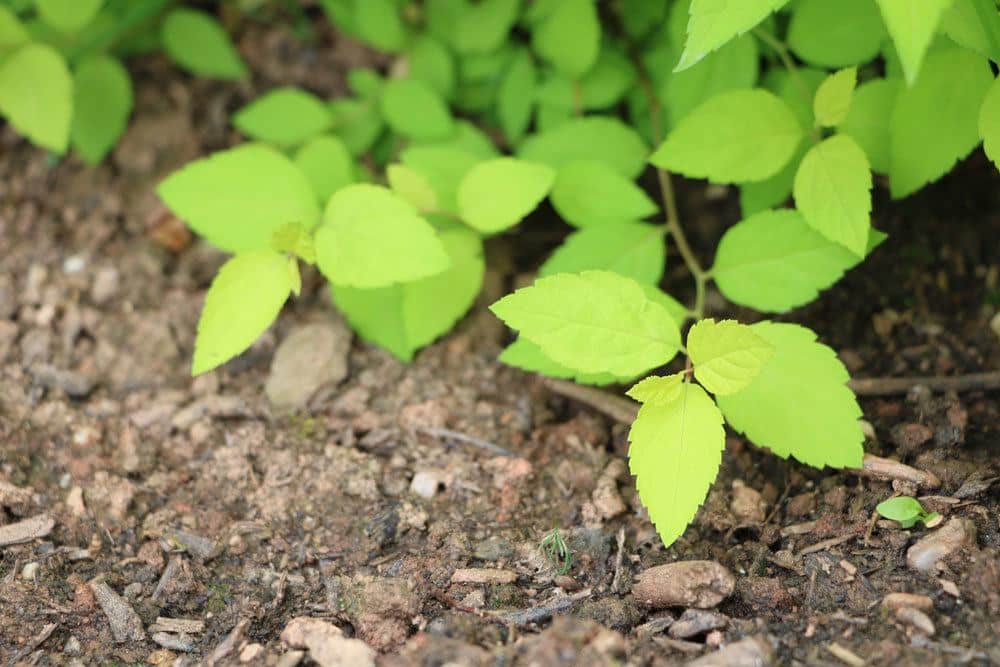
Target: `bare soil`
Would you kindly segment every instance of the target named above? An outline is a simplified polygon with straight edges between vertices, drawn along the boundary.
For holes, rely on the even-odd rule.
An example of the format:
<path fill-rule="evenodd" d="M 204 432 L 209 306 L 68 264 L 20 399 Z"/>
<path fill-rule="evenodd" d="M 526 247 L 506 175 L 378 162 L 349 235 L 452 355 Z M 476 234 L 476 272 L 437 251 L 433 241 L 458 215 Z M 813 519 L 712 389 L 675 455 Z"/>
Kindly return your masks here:
<path fill-rule="evenodd" d="M 0 531 L 41 514 L 55 524 L 37 538 L 0 548 L 0 662 L 29 664 L 296 664 L 279 635 L 293 617 L 322 618 L 376 650 L 383 665 L 681 664 L 739 640 L 758 637 L 771 649 L 773 664 L 848 664 L 856 657 L 877 665 L 1000 664 L 1000 393 L 936 394 L 917 388 L 908 395 L 863 400 L 865 418 L 873 428 L 866 450 L 935 473 L 941 486 L 932 490 L 783 461 L 731 434 L 718 481 L 685 538 L 665 550 L 644 514 L 625 468 L 626 428 L 494 360 L 509 334 L 483 307 L 534 268 L 506 238 L 490 243 L 491 270 L 481 302 L 455 331 L 404 365 L 376 347 L 354 340 L 346 381 L 320 391 L 306 411 L 284 416 L 270 407 L 263 390 L 275 348 L 297 325 L 334 318 L 318 276 L 307 276 L 304 293 L 250 351 L 220 370 L 194 380 L 187 375 L 195 326 L 207 284 L 225 256 L 189 238 L 151 194 L 157 179 L 186 160 L 238 141 L 226 122 L 231 111 L 275 83 L 305 85 L 328 97 L 340 91 L 346 67 L 372 61 L 371 54 L 326 34 L 315 48 L 299 46 L 286 30 L 249 30 L 240 46 L 259 75 L 251 87 L 188 80 L 157 58 L 136 61 L 137 109 L 126 137 L 105 165 L 87 169 L 71 157 L 56 164 L 5 129 L 0 130 Z M 891 238 L 873 257 L 812 305 L 787 317 L 817 329 L 857 377 L 961 374 L 1000 368 L 1000 340 L 989 324 L 1000 303 L 1000 196 L 995 169 L 979 154 L 942 182 L 903 203 L 879 202 L 877 223 Z M 685 608 L 649 609 L 630 592 L 637 575 L 655 565 L 693 559 L 716 561 L 734 575 L 737 587 L 715 610 L 714 628 L 677 640 L 666 630 Z M 907 549 L 933 530 L 878 521 L 873 507 L 896 492 L 921 496 L 926 506 L 976 529 L 928 574 L 907 567 Z M 684 215 L 706 257 L 724 227 L 737 220 L 733 195 L 682 189 Z M 897 591 L 927 596 L 932 628 L 885 608 L 882 598 Z M 568 569 L 540 552 L 539 542 L 557 528 L 572 554 Z M 166 632 L 156 627 L 158 617 L 201 620 L 190 632 Z M 456 570 L 492 568 L 488 582 L 454 583 Z M 542 232 L 527 237 L 542 250 L 564 231 L 540 222 Z M 668 287 L 683 296 L 689 284 L 673 257 Z M 715 315 L 755 316 L 729 308 L 716 293 L 709 301 Z"/>

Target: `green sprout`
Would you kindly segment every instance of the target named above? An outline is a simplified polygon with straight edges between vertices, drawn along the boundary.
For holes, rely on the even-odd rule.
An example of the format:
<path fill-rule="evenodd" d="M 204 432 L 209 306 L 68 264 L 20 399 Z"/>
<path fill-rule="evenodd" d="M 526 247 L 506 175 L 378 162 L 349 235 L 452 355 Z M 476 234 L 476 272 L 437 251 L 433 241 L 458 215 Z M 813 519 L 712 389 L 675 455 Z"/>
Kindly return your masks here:
<path fill-rule="evenodd" d="M 940 522 L 941 516 L 936 512 L 926 512 L 917 499 L 910 497 L 902 496 L 888 499 L 882 502 L 876 507 L 876 511 L 884 518 L 896 521 L 904 528 L 910 528 L 918 522 L 922 522 L 925 526 L 932 527 Z"/>
<path fill-rule="evenodd" d="M 552 564 L 554 566 L 559 566 L 558 575 L 566 575 L 570 570 L 572 566 L 572 554 L 557 526 L 545 535 L 539 544 L 539 549 Z"/>

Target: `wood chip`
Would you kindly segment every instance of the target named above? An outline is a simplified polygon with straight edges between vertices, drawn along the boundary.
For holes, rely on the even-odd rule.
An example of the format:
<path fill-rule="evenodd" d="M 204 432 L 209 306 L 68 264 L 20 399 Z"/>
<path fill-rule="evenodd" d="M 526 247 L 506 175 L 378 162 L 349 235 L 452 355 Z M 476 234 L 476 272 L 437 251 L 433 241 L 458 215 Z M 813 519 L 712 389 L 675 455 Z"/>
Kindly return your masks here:
<path fill-rule="evenodd" d="M 199 620 L 164 617 L 157 617 L 156 622 L 148 628 L 150 632 L 163 632 L 176 633 L 199 634 L 204 630 L 204 622 Z"/>
<path fill-rule="evenodd" d="M 919 632 L 928 636 L 933 636 L 936 629 L 931 619 L 921 610 L 911 607 L 902 607 L 895 611 L 896 618 L 903 624 Z"/>
<path fill-rule="evenodd" d="M 956 584 L 952 581 L 945 579 L 938 579 L 939 582 L 944 592 L 956 598 L 960 598 L 961 596 L 960 592 Z"/>
<path fill-rule="evenodd" d="M 514 583 L 518 577 L 517 573 L 509 570 L 485 568 L 469 568 L 456 570 L 451 577 L 451 583 L 458 583 L 493 584 L 507 584 Z"/>
<path fill-rule="evenodd" d="M 826 645 L 826 649 L 835 657 L 851 667 L 864 667 L 866 661 L 848 649 L 836 643 L 831 643 Z"/>
<path fill-rule="evenodd" d="M 16 523 L 0 526 L 0 547 L 24 543 L 47 536 L 55 526 L 55 521 L 50 515 L 42 514 Z"/>
<path fill-rule="evenodd" d="M 932 473 L 914 468 L 894 460 L 878 457 L 871 454 L 864 454 L 862 473 L 869 477 L 886 481 L 898 480 L 915 483 L 919 487 L 923 489 L 935 489 L 941 486 L 940 479 Z"/>
<path fill-rule="evenodd" d="M 827 539 L 804 548 L 799 553 L 800 556 L 822 551 L 846 542 L 856 537 L 854 534 L 849 534 L 838 537 Z"/>
<path fill-rule="evenodd" d="M 882 601 L 882 605 L 887 608 L 892 610 L 908 607 L 926 611 L 933 609 L 933 600 L 929 597 L 924 595 L 900 592 L 895 592 L 886 595 Z"/>
<path fill-rule="evenodd" d="M 145 640 L 146 635 L 139 617 L 129 603 L 108 586 L 104 581 L 97 579 L 88 583 L 98 603 L 109 621 L 112 633 L 116 642 L 121 643 Z"/>
<path fill-rule="evenodd" d="M 807 534 L 813 531 L 816 525 L 816 521 L 811 521 L 783 527 L 780 532 L 781 536 L 784 537 Z"/>

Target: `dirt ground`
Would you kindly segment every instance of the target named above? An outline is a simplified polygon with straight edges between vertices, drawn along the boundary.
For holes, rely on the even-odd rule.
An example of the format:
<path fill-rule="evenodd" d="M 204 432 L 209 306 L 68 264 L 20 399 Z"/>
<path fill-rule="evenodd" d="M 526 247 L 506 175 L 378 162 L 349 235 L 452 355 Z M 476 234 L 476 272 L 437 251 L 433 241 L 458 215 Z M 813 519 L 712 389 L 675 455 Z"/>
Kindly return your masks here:
<path fill-rule="evenodd" d="M 225 368 L 192 381 L 187 372 L 200 304 L 222 254 L 192 241 L 157 202 L 151 188 L 170 168 L 239 140 L 227 126 L 227 114 L 274 83 L 303 84 L 327 96 L 341 90 L 344 69 L 371 56 L 326 34 L 317 48 L 298 46 L 286 30 L 249 31 L 240 44 L 257 74 L 253 87 L 190 81 L 156 58 L 136 62 L 137 109 L 128 133 L 107 164 L 89 170 L 71 158 L 56 164 L 5 129 L 0 132 L 0 656 L 2 664 L 134 664 L 367 665 L 673 665 L 705 657 L 700 664 L 901 665 L 1000 664 L 1000 392 L 947 395 L 921 390 L 863 401 L 871 453 L 900 460 L 923 472 L 895 482 L 853 472 L 818 471 L 777 458 L 730 434 L 720 476 L 696 522 L 674 546 L 665 550 L 642 510 L 625 467 L 626 429 L 592 408 L 549 391 L 539 379 L 495 363 L 508 334 L 483 306 L 533 267 L 511 259 L 509 241 L 494 241 L 485 296 L 457 330 L 404 365 L 382 351 L 347 336 L 315 275 L 261 342 Z M 942 182 L 904 203 L 878 202 L 878 224 L 891 238 L 872 258 L 814 304 L 787 317 L 817 329 L 857 377 L 955 375 L 1000 368 L 1000 338 L 989 326 L 1000 305 L 1000 192 L 996 170 L 977 154 Z M 304 409 L 288 414 L 271 406 L 266 389 L 277 349 L 294 332 L 303 342 L 334 339 L 346 353 L 327 364 L 328 380 Z M 733 194 L 690 187 L 681 192 L 685 218 L 706 258 L 723 227 L 737 220 Z M 934 530 L 875 520 L 874 506 L 897 491 L 919 497 L 945 520 Z M 538 546 L 555 528 L 567 544 L 569 559 L 549 558 Z M 653 567 L 691 559 L 714 563 L 678 578 Z M 683 296 L 689 285 L 674 260 L 668 287 Z M 716 293 L 709 301 L 715 315 L 755 316 L 728 308 Z M 550 227 L 536 241 L 552 245 Z"/>

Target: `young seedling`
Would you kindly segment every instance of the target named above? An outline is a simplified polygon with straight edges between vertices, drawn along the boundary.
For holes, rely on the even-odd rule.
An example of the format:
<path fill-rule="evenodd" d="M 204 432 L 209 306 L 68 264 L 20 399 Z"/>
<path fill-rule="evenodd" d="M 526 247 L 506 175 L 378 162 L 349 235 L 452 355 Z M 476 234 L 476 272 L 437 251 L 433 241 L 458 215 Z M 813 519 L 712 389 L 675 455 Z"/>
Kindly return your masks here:
<path fill-rule="evenodd" d="M 562 536 L 557 526 L 545 535 L 539 544 L 539 549 L 554 567 L 558 566 L 558 575 L 566 575 L 571 569 L 573 560 L 571 551 Z"/>
<path fill-rule="evenodd" d="M 936 512 L 926 512 L 917 499 L 911 497 L 901 496 L 888 499 L 878 504 L 875 510 L 883 517 L 898 522 L 902 528 L 910 528 L 919 522 L 930 528 L 939 524 L 943 518 Z"/>

